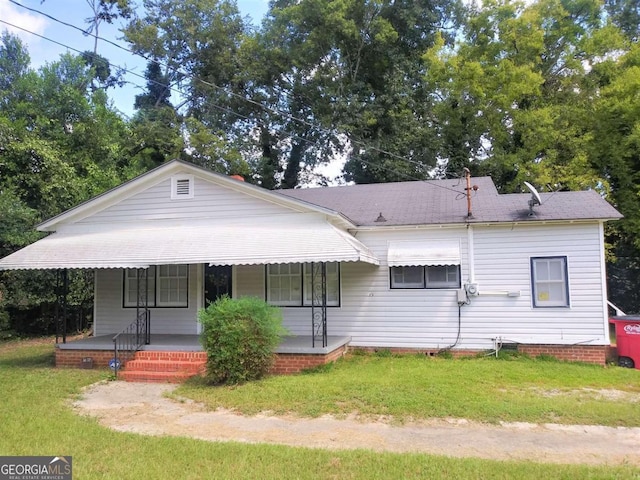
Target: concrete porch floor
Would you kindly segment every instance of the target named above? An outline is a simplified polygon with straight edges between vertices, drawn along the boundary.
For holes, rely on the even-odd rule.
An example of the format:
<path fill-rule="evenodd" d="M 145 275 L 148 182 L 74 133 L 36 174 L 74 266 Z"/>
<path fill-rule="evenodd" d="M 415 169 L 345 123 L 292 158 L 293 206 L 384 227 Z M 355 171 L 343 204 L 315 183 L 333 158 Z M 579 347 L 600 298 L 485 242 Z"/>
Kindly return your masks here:
<path fill-rule="evenodd" d="M 289 336 L 284 338 L 280 345 L 276 348 L 275 353 L 319 355 L 328 354 L 350 343 L 352 337 L 344 336 L 328 336 L 327 346 L 322 348 L 322 342 L 316 341 L 316 348 L 312 347 L 312 336 Z M 191 352 L 203 351 L 199 335 L 185 335 L 151 334 L 151 344 L 142 346 L 142 351 L 168 351 Z M 66 343 L 60 343 L 56 346 L 62 350 L 113 350 L 113 335 L 100 335 L 102 336 L 89 337 Z"/>

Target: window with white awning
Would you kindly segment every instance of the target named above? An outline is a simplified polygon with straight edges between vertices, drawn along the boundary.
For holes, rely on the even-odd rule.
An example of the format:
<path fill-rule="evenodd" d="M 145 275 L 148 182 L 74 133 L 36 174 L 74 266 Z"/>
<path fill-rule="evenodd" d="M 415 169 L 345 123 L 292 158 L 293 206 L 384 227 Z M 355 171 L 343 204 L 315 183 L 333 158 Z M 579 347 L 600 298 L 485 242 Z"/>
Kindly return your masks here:
<path fill-rule="evenodd" d="M 459 240 L 441 241 L 399 242 L 389 242 L 387 257 L 387 261 L 390 268 L 390 287 L 394 289 L 443 289 L 460 287 L 460 268 L 461 260 Z"/>
<path fill-rule="evenodd" d="M 390 267 L 408 266 L 428 266 L 461 265 L 460 243 L 458 239 L 449 241 L 445 240 L 433 241 L 414 241 L 410 242 L 406 241 L 389 242 L 387 257 L 387 262 Z"/>

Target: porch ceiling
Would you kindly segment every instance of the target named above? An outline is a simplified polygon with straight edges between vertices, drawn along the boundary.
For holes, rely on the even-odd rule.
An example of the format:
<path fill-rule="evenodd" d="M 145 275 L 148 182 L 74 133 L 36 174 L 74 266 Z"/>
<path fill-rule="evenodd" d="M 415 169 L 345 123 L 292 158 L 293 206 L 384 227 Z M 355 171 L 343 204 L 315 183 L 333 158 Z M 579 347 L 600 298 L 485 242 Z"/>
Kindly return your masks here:
<path fill-rule="evenodd" d="M 299 214 L 284 215 L 224 221 L 195 222 L 186 220 L 149 222 L 141 225 L 98 226 L 71 225 L 0 260 L 0 270 L 44 269 L 144 268 L 151 265 L 208 263 L 214 265 L 242 265 L 308 262 L 357 261 L 378 264 L 378 260 L 368 248 L 348 233 L 333 226 L 323 218 Z"/>

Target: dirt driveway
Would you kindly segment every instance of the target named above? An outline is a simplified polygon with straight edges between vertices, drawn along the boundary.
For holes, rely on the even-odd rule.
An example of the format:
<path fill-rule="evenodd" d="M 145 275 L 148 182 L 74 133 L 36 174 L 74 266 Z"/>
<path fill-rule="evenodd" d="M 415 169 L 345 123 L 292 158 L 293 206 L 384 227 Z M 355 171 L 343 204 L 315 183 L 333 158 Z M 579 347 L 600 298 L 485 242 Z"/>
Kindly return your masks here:
<path fill-rule="evenodd" d="M 462 420 L 432 420 L 398 426 L 383 421 L 371 422 L 356 418 L 338 419 L 327 416 L 312 419 L 283 416 L 258 415 L 249 417 L 239 415 L 227 410 L 207 411 L 203 405 L 185 399 L 180 401 L 168 399 L 164 395 L 176 387 L 171 385 L 118 382 L 96 383 L 86 389 L 80 399 L 74 402 L 74 408 L 81 414 L 97 417 L 101 424 L 115 430 L 144 434 L 190 437 L 210 441 L 232 441 L 254 443 L 269 443 L 300 447 L 335 449 L 364 449 L 393 452 L 418 452 L 456 457 L 472 457 L 500 460 L 529 460 L 538 462 L 588 464 L 628 464 L 640 466 L 640 428 L 618 428 L 598 426 L 566 426 L 553 424 L 503 423 L 499 425 L 490 425 Z"/>

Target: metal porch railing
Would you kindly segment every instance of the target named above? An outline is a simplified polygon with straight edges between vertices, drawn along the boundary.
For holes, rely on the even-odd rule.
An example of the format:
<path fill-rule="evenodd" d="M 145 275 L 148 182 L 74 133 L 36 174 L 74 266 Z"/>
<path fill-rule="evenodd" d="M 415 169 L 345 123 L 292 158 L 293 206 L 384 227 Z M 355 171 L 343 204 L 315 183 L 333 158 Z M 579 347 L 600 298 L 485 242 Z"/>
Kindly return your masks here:
<path fill-rule="evenodd" d="M 141 349 L 142 346 L 150 344 L 150 310 L 143 310 L 137 316 L 136 320 L 119 333 L 113 337 L 114 349 L 113 369 L 116 377 L 121 366 L 122 360 L 123 352 L 133 353 Z"/>

